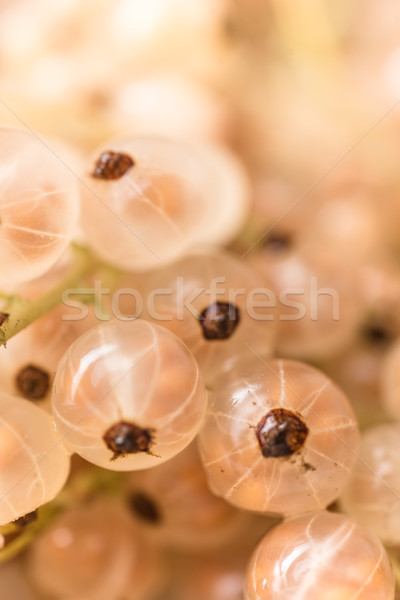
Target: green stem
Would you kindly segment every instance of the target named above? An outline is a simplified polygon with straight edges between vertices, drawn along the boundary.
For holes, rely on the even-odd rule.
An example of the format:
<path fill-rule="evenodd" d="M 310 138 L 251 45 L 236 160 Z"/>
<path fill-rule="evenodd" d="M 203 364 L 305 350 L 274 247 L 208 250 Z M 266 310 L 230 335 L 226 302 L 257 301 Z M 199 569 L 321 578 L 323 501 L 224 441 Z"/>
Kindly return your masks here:
<path fill-rule="evenodd" d="M 6 525 L 7 530 L 3 531 L 3 526 L 0 530 L 5 539 L 5 545 L 0 552 L 0 564 L 5 562 L 17 556 L 36 538 L 38 534 L 54 520 L 57 515 L 61 513 L 62 509 L 61 505 L 50 504 L 38 511 L 38 519 L 33 523 L 24 527 L 19 526 L 15 524 Z"/>
<path fill-rule="evenodd" d="M 106 495 L 111 499 L 120 500 L 123 494 L 123 474 L 94 467 L 75 475 L 69 483 L 54 500 L 39 508 L 37 512 L 37 520 L 30 524 L 23 527 L 14 522 L 0 527 L 0 534 L 5 537 L 5 546 L 0 551 L 0 564 L 17 556 L 44 530 L 51 525 L 56 518 L 66 510 L 78 506 L 99 496 L 99 494 Z"/>
<path fill-rule="evenodd" d="M 92 273 L 98 268 L 100 264 L 86 248 L 75 245 L 72 246 L 75 257 L 74 263 L 72 267 L 65 276 L 58 282 L 56 286 L 42 296 L 32 300 L 28 300 L 16 295 L 9 296 L 8 300 L 3 308 L 3 316 L 7 315 L 0 325 L 0 345 L 6 345 L 7 341 L 34 321 L 54 308 L 61 303 L 64 291 L 70 288 L 77 288 L 87 276 Z"/>

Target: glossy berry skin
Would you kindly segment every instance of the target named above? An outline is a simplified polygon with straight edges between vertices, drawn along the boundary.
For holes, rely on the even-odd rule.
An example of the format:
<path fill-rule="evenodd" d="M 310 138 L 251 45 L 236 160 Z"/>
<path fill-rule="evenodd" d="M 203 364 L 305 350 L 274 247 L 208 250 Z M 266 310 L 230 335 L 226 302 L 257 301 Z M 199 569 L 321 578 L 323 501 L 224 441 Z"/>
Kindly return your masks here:
<path fill-rule="evenodd" d="M 103 324 L 86 333 L 73 343 L 59 364 L 54 383 L 52 403 L 55 424 L 69 448 L 95 464 L 114 470 L 130 470 L 146 468 L 157 465 L 178 453 L 190 443 L 200 427 L 206 409 L 206 393 L 196 364 L 190 352 L 178 338 L 162 327 L 143 320 L 128 322 L 114 320 Z"/>
<path fill-rule="evenodd" d="M 23 397 L 38 404 L 46 410 L 50 411 L 51 390 L 54 376 L 58 363 L 71 344 L 82 334 L 98 324 L 92 307 L 85 319 L 73 320 L 68 320 L 76 316 L 76 312 L 62 304 L 44 315 L 25 329 L 8 341 L 6 347 L 0 347 L 0 379 L 2 383 L 2 390 L 6 393 Z"/>
<path fill-rule="evenodd" d="M 254 358 L 254 352 L 263 358 L 270 357 L 274 348 L 276 326 L 273 307 L 268 307 L 268 299 L 265 294 L 266 285 L 262 278 L 241 260 L 227 252 L 209 250 L 191 254 L 173 264 L 168 268 L 149 274 L 146 285 L 148 317 L 169 329 L 181 338 L 194 354 L 207 386 L 212 388 L 224 372 L 241 367 L 243 363 Z"/>
<path fill-rule="evenodd" d="M 238 160 L 219 147 L 190 144 L 154 137 L 134 137 L 110 140 L 105 147 L 98 149 L 90 159 L 82 188 L 83 200 L 82 207 L 83 215 L 82 226 L 90 246 L 103 260 L 127 271 L 143 271 L 160 267 L 183 255 L 190 246 L 201 243 L 220 244 L 229 242 L 241 227 L 246 216 L 248 203 L 248 185 L 247 178 Z"/>
<path fill-rule="evenodd" d="M 0 135 L 0 282 L 7 285 L 23 283 L 43 274 L 56 262 L 66 248 L 71 239 L 77 224 L 79 209 L 79 200 L 76 179 L 56 153 L 51 150 L 47 143 L 31 133 L 18 129 L 1 127 Z"/>
<path fill-rule="evenodd" d="M 63 487 L 69 474 L 70 462 L 69 454 L 59 437 L 55 434 L 51 420 L 48 414 L 32 403 L 24 399 L 0 393 L 0 465 L 1 469 L 0 496 L 0 524 L 5 524 L 35 510 L 43 504 L 53 499 Z"/>
<path fill-rule="evenodd" d="M 270 531 L 257 547 L 248 565 L 244 596 L 244 600 L 327 600 L 394 600 L 394 580 L 388 556 L 378 539 L 366 531 L 355 522 L 342 515 L 321 511 L 314 514 L 295 517 L 287 520 Z"/>
<path fill-rule="evenodd" d="M 400 544 L 400 460 L 399 456 L 400 436 L 400 428 L 398 424 L 382 424 L 370 428 L 362 435 L 359 457 L 351 477 L 340 499 L 341 508 L 350 516 L 358 521 L 376 535 L 385 543 L 393 546 Z"/>
<path fill-rule="evenodd" d="M 206 419 L 199 436 L 201 455 L 212 491 L 240 508 L 269 513 L 292 515 L 324 508 L 337 497 L 347 481 L 356 458 L 359 438 L 357 423 L 352 409 L 345 395 L 321 372 L 303 363 L 283 359 L 269 362 L 258 361 L 248 375 L 237 379 L 232 372 L 232 380 L 212 393 Z"/>

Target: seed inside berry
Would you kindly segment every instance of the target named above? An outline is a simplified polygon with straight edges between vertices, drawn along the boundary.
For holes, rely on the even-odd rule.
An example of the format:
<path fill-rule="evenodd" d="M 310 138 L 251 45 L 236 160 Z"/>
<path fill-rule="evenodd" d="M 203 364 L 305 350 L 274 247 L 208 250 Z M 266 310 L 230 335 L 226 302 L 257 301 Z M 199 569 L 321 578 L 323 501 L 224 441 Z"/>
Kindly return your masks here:
<path fill-rule="evenodd" d="M 261 419 L 256 428 L 256 433 L 257 439 L 264 457 L 277 457 L 290 456 L 301 449 L 305 442 L 309 431 L 308 428 L 302 419 L 294 413 L 285 409 L 278 408 L 270 411 Z"/>
<path fill-rule="evenodd" d="M 30 400 L 41 400 L 46 396 L 49 390 L 50 382 L 50 378 L 47 372 L 40 368 L 30 364 L 21 369 L 16 376 L 16 385 L 18 389 L 24 397 Z"/>
<path fill-rule="evenodd" d="M 157 524 L 161 522 L 162 518 L 161 513 L 157 505 L 148 495 L 141 492 L 136 492 L 130 496 L 129 500 L 129 504 L 131 508 L 136 515 L 143 520 L 148 522 L 152 524 Z"/>
<path fill-rule="evenodd" d="M 114 453 L 111 461 L 127 454 L 132 454 L 142 452 L 149 452 L 152 444 L 152 432 L 148 429 L 144 429 L 132 423 L 124 422 L 122 421 L 110 427 L 104 434 L 103 439 L 107 447 Z"/>
<path fill-rule="evenodd" d="M 95 178 L 107 180 L 115 180 L 119 179 L 130 169 L 135 165 L 134 161 L 128 154 L 118 153 L 111 151 L 104 151 L 101 155 L 96 164 L 92 176 Z"/>
<path fill-rule="evenodd" d="M 225 302 L 216 302 L 211 304 L 201 312 L 199 319 L 201 325 L 204 338 L 210 340 L 221 340 L 229 338 L 232 335 L 240 321 L 240 314 L 239 310 L 235 305 Z"/>

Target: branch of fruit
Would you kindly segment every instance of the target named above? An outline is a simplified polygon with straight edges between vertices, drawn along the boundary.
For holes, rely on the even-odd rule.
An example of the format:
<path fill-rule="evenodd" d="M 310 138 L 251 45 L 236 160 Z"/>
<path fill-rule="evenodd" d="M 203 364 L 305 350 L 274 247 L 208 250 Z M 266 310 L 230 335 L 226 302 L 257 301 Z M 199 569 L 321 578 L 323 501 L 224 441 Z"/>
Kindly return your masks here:
<path fill-rule="evenodd" d="M 34 321 L 54 308 L 61 303 L 64 291 L 71 288 L 88 287 L 82 285 L 88 277 L 98 271 L 105 272 L 114 279 L 119 273 L 113 268 L 98 261 L 87 248 L 73 244 L 73 265 L 66 274 L 52 289 L 41 296 L 32 300 L 28 300 L 17 295 L 8 295 L 0 293 L 0 297 L 5 300 L 0 316 L 0 346 L 6 345 L 7 341 Z M 78 296 L 81 302 L 91 302 L 95 299 L 91 294 Z"/>
<path fill-rule="evenodd" d="M 24 524 L 22 518 L 16 521 L 0 527 L 0 536 L 4 537 L 4 546 L 0 551 L 0 564 L 17 556 L 45 529 L 65 510 L 74 506 L 79 506 L 84 502 L 96 497 L 99 493 L 104 494 L 111 498 L 120 499 L 123 493 L 122 474 L 118 472 L 107 471 L 103 469 L 96 468 L 92 469 L 85 469 L 74 476 L 67 487 L 51 502 L 39 508 L 36 512 L 36 518 L 31 522 Z"/>

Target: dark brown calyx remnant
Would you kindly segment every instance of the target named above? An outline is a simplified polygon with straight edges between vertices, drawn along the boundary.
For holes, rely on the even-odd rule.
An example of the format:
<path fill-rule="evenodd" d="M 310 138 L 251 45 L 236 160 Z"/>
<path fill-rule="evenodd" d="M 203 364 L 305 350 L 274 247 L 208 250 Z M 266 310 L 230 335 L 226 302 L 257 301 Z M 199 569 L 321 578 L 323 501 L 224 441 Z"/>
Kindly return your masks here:
<path fill-rule="evenodd" d="M 309 429 L 301 418 L 291 411 L 280 408 L 276 408 L 267 413 L 260 421 L 256 428 L 256 433 L 257 439 L 264 457 L 283 457 L 290 456 L 302 448 L 309 432 Z"/>
<path fill-rule="evenodd" d="M 15 524 L 21 527 L 24 527 L 36 521 L 38 517 L 37 512 L 36 510 L 35 510 L 19 518 L 14 521 Z"/>
<path fill-rule="evenodd" d="M 159 524 L 162 520 L 161 513 L 157 504 L 146 494 L 142 492 L 134 492 L 129 498 L 129 505 L 130 507 L 137 517 L 149 523 L 154 525 Z"/>
<path fill-rule="evenodd" d="M 115 180 L 119 179 L 131 168 L 135 165 L 135 161 L 128 155 L 111 151 L 104 151 L 96 163 L 95 168 L 92 174 L 92 177 L 105 180 Z"/>
<path fill-rule="evenodd" d="M 29 364 L 19 371 L 16 376 L 16 385 L 18 389 L 24 397 L 30 400 L 41 400 L 47 395 L 50 385 L 50 378 L 47 372 L 36 366 Z"/>
<path fill-rule="evenodd" d="M 214 302 L 204 309 L 200 315 L 199 320 L 201 325 L 204 338 L 210 340 L 222 340 L 227 339 L 232 335 L 239 323 L 240 319 L 240 314 L 239 310 L 235 305 L 225 302 Z"/>
<path fill-rule="evenodd" d="M 374 323 L 370 323 L 365 327 L 363 332 L 365 337 L 370 343 L 379 345 L 383 345 L 391 343 L 395 338 L 396 336 L 394 332 L 390 330 L 389 326 L 385 324 Z"/>
<path fill-rule="evenodd" d="M 108 449 L 110 449 L 113 453 L 111 460 L 114 460 L 127 454 L 133 454 L 141 452 L 149 452 L 152 444 L 152 434 L 151 430 L 142 428 L 132 423 L 122 421 L 110 427 L 104 434 L 103 439 Z"/>
<path fill-rule="evenodd" d="M 281 231 L 282 232 L 276 231 L 278 232 L 271 232 L 266 238 L 263 245 L 264 250 L 278 254 L 288 251 L 292 247 L 293 243 L 292 237 L 289 233 Z"/>
<path fill-rule="evenodd" d="M 9 314 L 0 311 L 0 326 L 1 326 L 8 320 L 9 316 Z"/>

